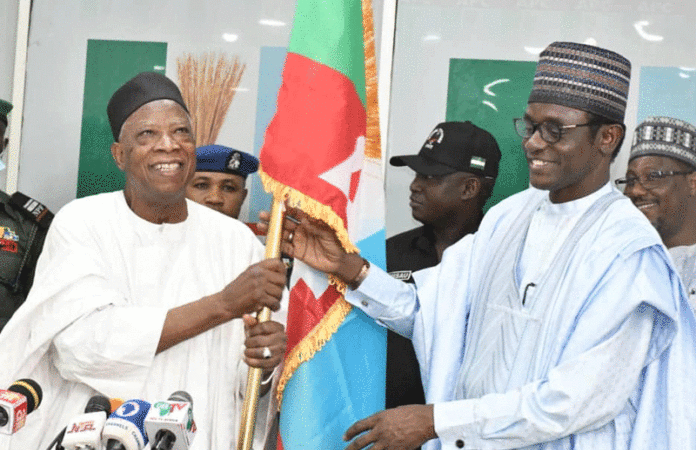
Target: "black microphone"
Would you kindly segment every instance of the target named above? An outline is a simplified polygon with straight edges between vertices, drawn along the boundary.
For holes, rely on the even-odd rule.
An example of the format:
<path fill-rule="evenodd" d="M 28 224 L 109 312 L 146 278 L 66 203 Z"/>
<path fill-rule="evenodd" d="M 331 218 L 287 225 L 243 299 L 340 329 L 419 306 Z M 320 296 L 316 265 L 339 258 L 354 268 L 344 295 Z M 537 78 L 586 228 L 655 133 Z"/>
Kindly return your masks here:
<path fill-rule="evenodd" d="M 0 390 L 0 434 L 14 434 L 25 425 L 26 416 L 35 410 L 40 405 L 43 395 L 42 390 L 38 384 L 34 380 L 28 379 L 22 379 L 15 382 L 6 390 Z"/>

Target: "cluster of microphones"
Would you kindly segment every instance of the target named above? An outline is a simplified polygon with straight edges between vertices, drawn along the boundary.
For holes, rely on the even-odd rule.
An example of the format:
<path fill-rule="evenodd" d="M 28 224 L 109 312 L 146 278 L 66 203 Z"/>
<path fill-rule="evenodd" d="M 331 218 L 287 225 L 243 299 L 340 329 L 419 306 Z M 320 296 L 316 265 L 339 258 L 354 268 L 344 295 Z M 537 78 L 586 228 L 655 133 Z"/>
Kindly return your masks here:
<path fill-rule="evenodd" d="M 137 398 L 124 402 L 97 395 L 90 398 L 83 414 L 74 417 L 56 437 L 46 450 L 188 450 L 197 430 L 193 417 L 191 396 L 187 392 L 177 391 L 166 400 L 152 403 Z M 42 399 L 42 390 L 34 380 L 22 379 L 14 383 L 6 390 L 0 389 L 0 434 L 14 434 L 24 426 L 27 415 L 34 411 L 40 404 Z"/>

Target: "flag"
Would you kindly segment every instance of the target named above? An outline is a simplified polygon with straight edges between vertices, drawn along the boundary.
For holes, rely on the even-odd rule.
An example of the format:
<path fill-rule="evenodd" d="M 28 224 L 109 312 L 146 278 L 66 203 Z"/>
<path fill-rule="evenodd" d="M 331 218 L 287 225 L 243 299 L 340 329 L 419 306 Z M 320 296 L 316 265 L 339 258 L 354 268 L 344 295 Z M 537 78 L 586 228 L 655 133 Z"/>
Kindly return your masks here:
<path fill-rule="evenodd" d="M 260 154 L 260 173 L 265 189 L 332 226 L 346 251 L 358 251 L 375 265 L 385 267 L 384 189 L 379 130 L 372 8 L 368 0 L 298 0 L 275 116 L 268 127 Z M 280 407 L 280 428 L 279 447 L 287 450 L 341 448 L 345 446 L 341 436 L 351 424 L 384 408 L 386 332 L 369 318 L 346 302 L 343 297 L 344 286 L 296 261 L 291 281 L 287 329 L 288 347 L 277 393 Z"/>

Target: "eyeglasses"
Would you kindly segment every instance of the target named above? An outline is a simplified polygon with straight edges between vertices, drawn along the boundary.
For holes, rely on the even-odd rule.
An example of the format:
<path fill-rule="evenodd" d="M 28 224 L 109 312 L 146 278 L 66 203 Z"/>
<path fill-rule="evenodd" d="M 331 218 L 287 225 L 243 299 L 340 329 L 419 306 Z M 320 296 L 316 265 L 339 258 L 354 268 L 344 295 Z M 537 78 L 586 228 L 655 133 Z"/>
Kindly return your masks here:
<path fill-rule="evenodd" d="M 591 121 L 587 123 L 581 124 L 561 125 L 555 122 L 547 121 L 539 123 L 535 123 L 525 118 L 515 118 L 513 121 L 516 133 L 521 137 L 525 139 L 531 138 L 538 129 L 542 140 L 549 144 L 553 144 L 559 142 L 562 138 L 566 130 L 597 124 L 597 122 Z"/>
<path fill-rule="evenodd" d="M 642 176 L 632 176 L 615 180 L 617 186 L 625 185 L 625 189 L 633 189 L 637 181 L 644 189 L 649 190 L 655 189 L 662 185 L 667 177 L 683 175 L 689 175 L 695 171 L 652 171 Z"/>

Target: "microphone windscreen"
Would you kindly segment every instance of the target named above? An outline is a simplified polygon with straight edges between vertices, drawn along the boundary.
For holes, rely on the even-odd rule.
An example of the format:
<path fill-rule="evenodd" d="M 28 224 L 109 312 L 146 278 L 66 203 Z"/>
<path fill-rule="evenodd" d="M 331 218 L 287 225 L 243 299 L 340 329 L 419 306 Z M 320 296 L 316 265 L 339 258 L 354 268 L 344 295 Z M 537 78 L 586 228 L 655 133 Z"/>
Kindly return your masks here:
<path fill-rule="evenodd" d="M 192 406 L 193 402 L 192 397 L 185 391 L 177 391 L 173 393 L 172 393 L 168 399 L 168 401 L 177 402 L 187 402 L 191 404 Z"/>
<path fill-rule="evenodd" d="M 43 393 L 39 385 L 34 380 L 28 379 L 21 379 L 15 382 L 7 389 L 9 390 L 25 396 L 27 399 L 27 414 L 32 412 L 41 404 Z"/>
<path fill-rule="evenodd" d="M 124 400 L 120 398 L 111 398 L 110 401 L 110 408 L 112 412 L 119 408 L 124 402 Z"/>
<path fill-rule="evenodd" d="M 87 404 L 85 409 L 85 413 L 100 412 L 105 412 L 107 417 L 112 413 L 110 400 L 106 397 L 101 395 L 95 395 L 90 398 Z"/>

